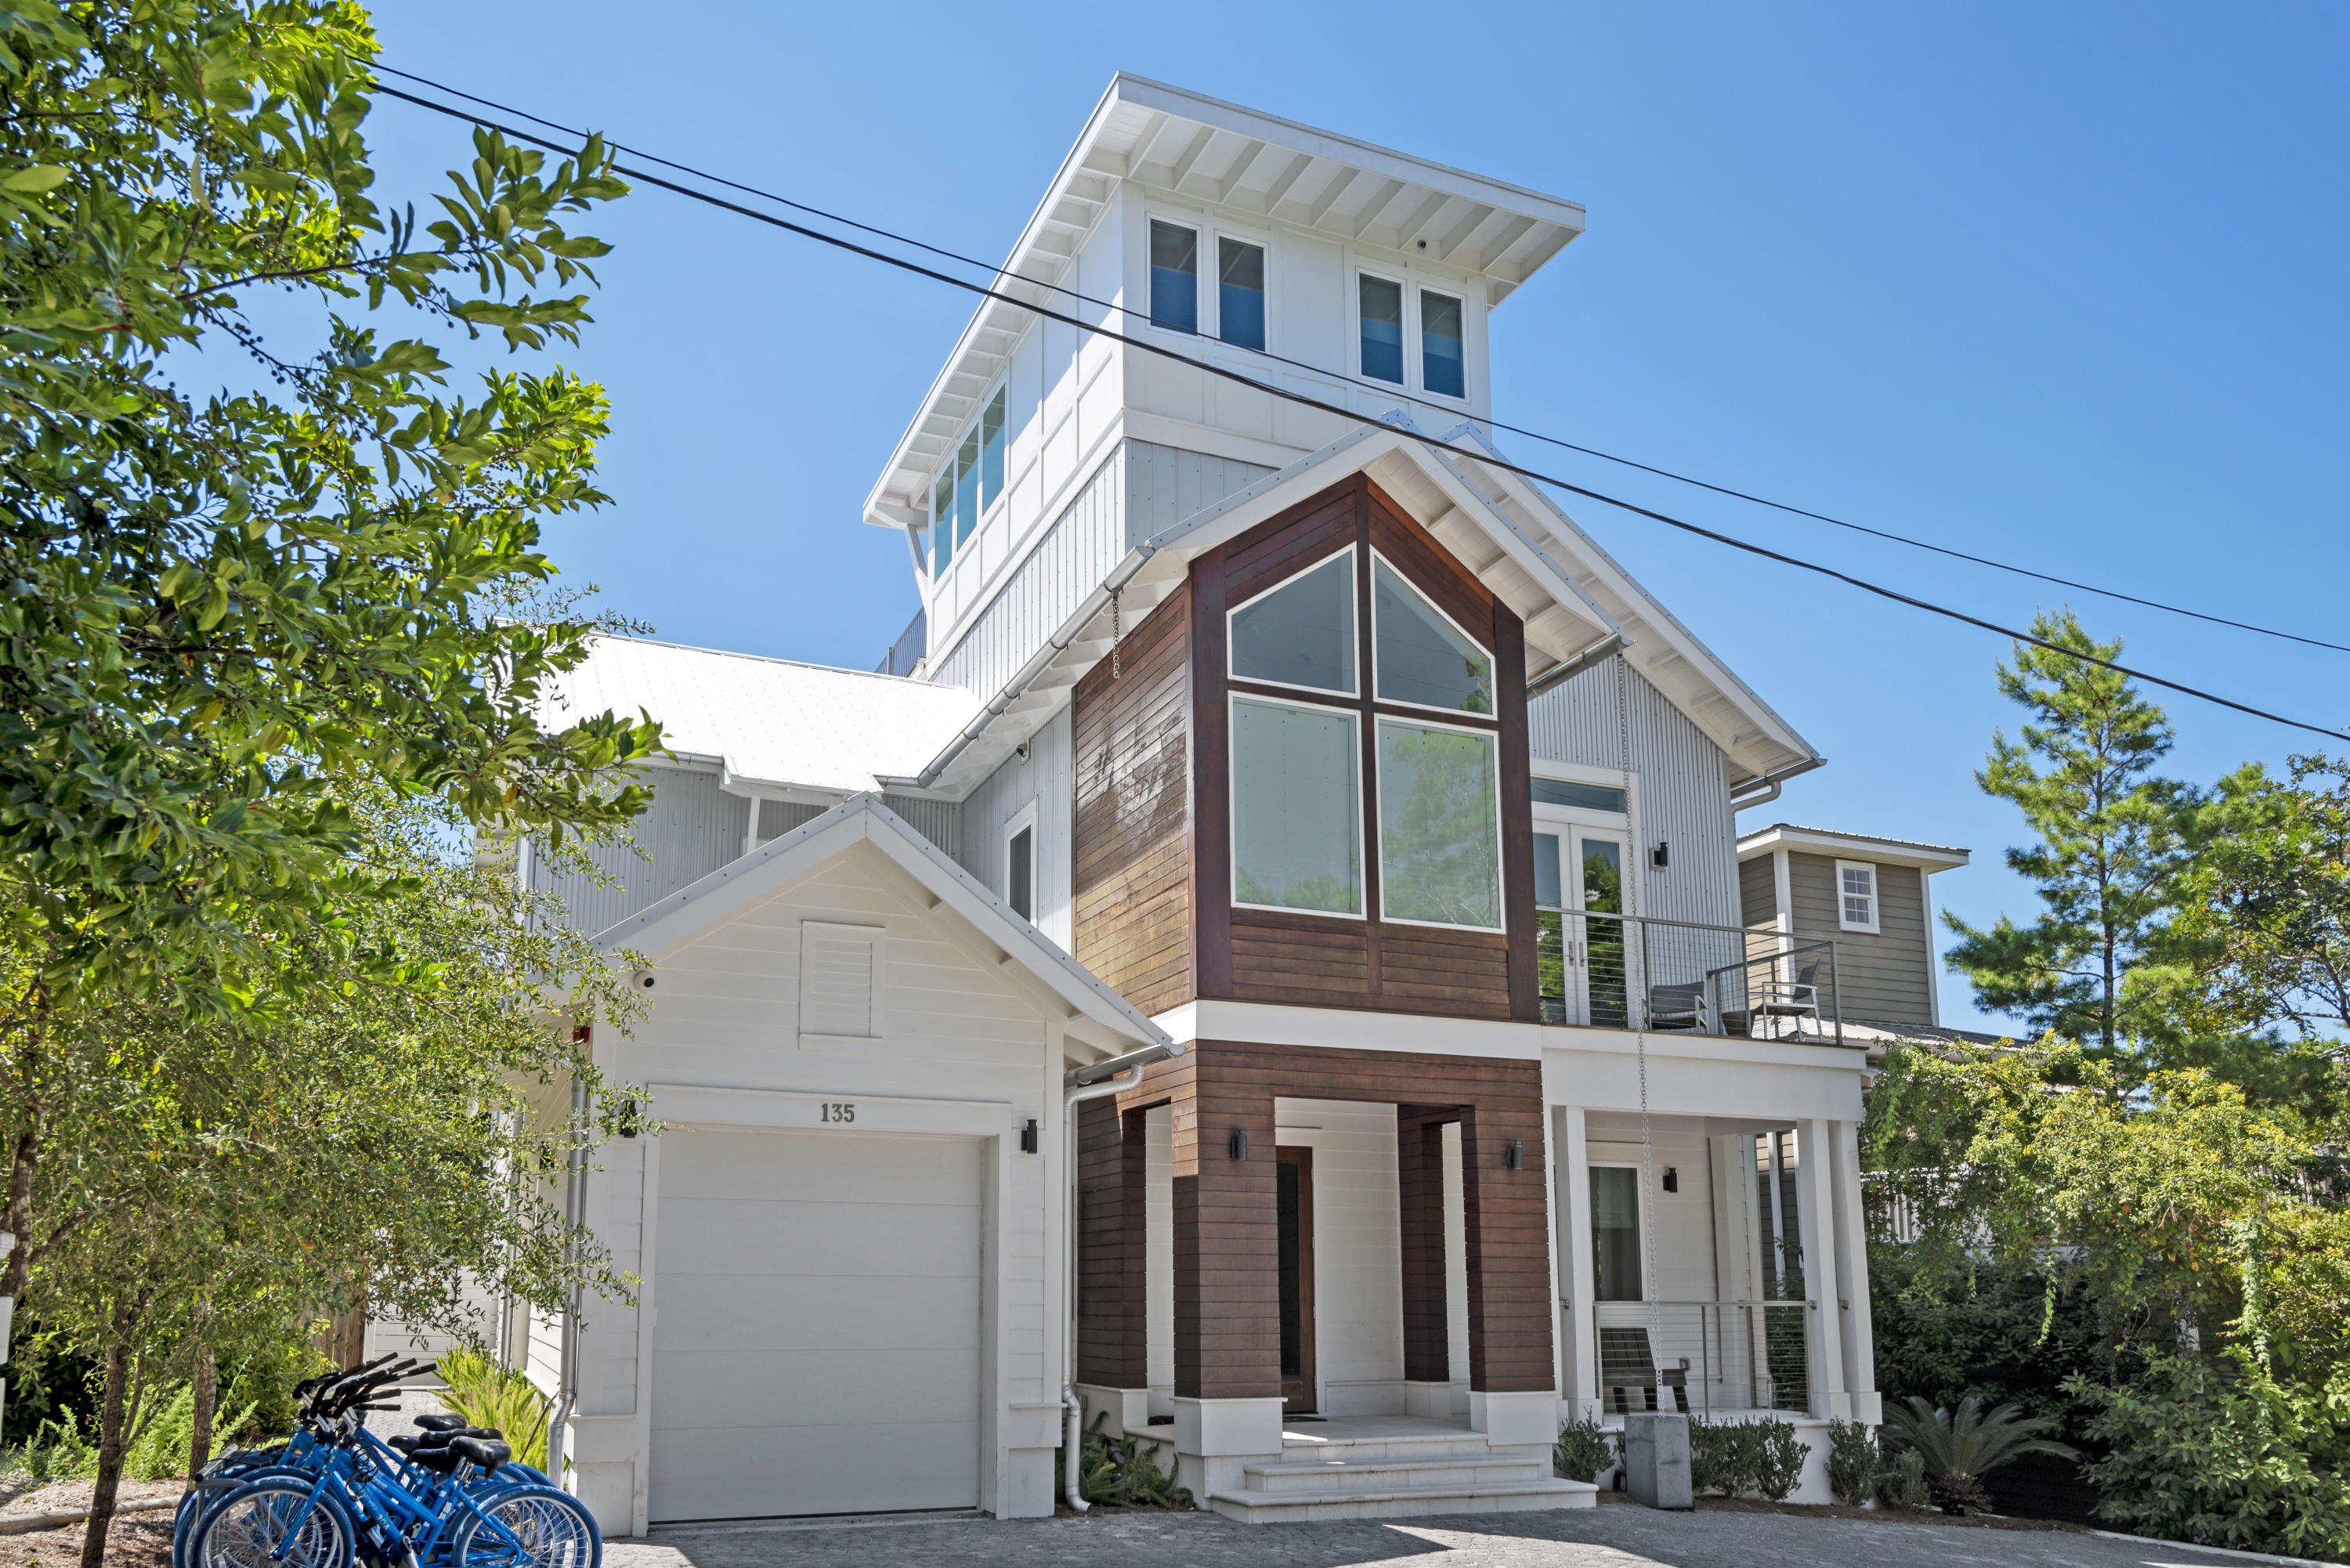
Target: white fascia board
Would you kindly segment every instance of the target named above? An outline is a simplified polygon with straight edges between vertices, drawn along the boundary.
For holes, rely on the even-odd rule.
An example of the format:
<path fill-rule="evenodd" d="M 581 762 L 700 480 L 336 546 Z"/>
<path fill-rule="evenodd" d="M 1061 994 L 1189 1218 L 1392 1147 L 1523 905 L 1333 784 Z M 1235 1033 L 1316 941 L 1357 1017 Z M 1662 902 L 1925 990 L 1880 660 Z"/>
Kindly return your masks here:
<path fill-rule="evenodd" d="M 1766 739 L 1788 753 L 1790 762 L 1815 762 L 1821 754 L 1593 538 L 1541 486 L 1509 470 L 1488 466 L 1492 482 L 1520 504 L 1549 514 L 1558 537 L 1575 550 L 1593 575 L 1607 583 L 1654 632 L 1644 653 L 1632 656 L 1634 667 L 1650 666 L 1669 654 L 1687 662 Z M 1511 461 L 1471 422 L 1447 432 L 1444 439 L 1457 447 L 1465 442 L 1478 450 L 1465 454 L 1473 459 L 1481 453 L 1503 463 Z M 1729 753 L 1733 750 L 1711 717 L 1675 704 Z M 1778 769 L 1755 769 L 1756 776 Z"/>
<path fill-rule="evenodd" d="M 1162 1031 L 880 802 L 878 795 L 859 794 L 596 935 L 595 945 L 604 953 L 634 950 L 657 964 L 660 957 L 860 843 L 869 843 L 896 863 L 945 907 L 1014 960 L 1067 1006 L 1120 1039 L 1140 1045 L 1169 1043 Z"/>
<path fill-rule="evenodd" d="M 1781 825 L 1775 825 L 1742 836 L 1737 843 L 1741 861 L 1781 848 L 1882 864 L 1917 867 L 1929 872 L 1970 865 L 1970 852 L 1966 849 Z"/>

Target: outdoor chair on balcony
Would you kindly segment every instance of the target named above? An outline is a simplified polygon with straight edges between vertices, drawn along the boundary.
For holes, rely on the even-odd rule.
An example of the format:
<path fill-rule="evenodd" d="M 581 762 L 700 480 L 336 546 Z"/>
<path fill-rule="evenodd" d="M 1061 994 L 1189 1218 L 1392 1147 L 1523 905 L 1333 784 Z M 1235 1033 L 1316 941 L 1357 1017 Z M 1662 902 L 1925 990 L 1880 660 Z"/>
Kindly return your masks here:
<path fill-rule="evenodd" d="M 1649 989 L 1649 1029 L 1657 1031 L 1712 1032 L 1703 981 L 1652 985 Z"/>
<path fill-rule="evenodd" d="M 1646 1327 L 1599 1327 L 1600 1379 L 1606 1408 L 1617 1414 L 1658 1410 L 1659 1381 Z M 1685 1415 L 1690 1408 L 1686 1385 L 1686 1367 L 1668 1369 L 1663 1375 L 1662 1385 L 1672 1389 L 1675 1408 Z"/>
<path fill-rule="evenodd" d="M 1757 1020 L 1767 1020 L 1770 1037 L 1779 1037 L 1781 1019 L 1792 1019 L 1799 1037 L 1804 1032 L 1805 1019 L 1816 1029 L 1820 1018 L 1816 981 L 1819 965 L 1815 962 L 1805 965 L 1792 982 L 1773 977 L 1763 980 L 1757 984 L 1754 1012 Z"/>

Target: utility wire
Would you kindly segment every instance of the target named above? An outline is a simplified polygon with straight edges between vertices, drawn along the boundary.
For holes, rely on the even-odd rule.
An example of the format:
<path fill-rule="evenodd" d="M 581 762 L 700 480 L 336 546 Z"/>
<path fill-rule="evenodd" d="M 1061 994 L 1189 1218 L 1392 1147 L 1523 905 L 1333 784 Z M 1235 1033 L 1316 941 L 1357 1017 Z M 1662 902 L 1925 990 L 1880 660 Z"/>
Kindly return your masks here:
<path fill-rule="evenodd" d="M 1440 453 L 1471 456 L 1478 462 L 1608 505 L 1751 555 L 1829 577 L 1870 594 L 2258 718 L 2341 742 L 2350 733 L 2299 721 L 2095 656 L 1863 579 L 1827 566 L 1780 552 L 1508 461 L 1486 452 L 1464 454 L 1440 439 L 1409 426 L 1387 427 Z M 1091 333 L 1272 396 L 1332 415 L 1356 426 L 1372 424 L 1354 410 L 1291 389 L 1260 381 L 1242 373 L 937 270 L 614 161 L 612 172 L 820 243 Z M 378 91 L 560 154 L 573 155 L 575 150 L 523 130 L 379 83 Z"/>
<path fill-rule="evenodd" d="M 1481 421 L 1492 428 L 1589 457 L 1796 516 L 2025 577 L 2217 625 L 2348 654 L 2350 646 L 2220 616 L 2085 583 L 1840 518 L 1490 418 Z M 756 187 L 736 182 L 615 141 L 613 148 L 693 177 L 1003 277 L 1012 275 L 997 265 Z M 1260 358 L 1431 409 L 1457 414 L 1458 409 L 1411 395 L 1407 389 L 1335 371 L 1260 348 L 1226 344 Z M 582 140 L 586 132 L 378 62 L 369 67 Z M 1137 320 L 1149 320 L 1149 313 L 1119 302 L 1093 296 L 1063 284 L 1024 278 L 1020 281 Z"/>

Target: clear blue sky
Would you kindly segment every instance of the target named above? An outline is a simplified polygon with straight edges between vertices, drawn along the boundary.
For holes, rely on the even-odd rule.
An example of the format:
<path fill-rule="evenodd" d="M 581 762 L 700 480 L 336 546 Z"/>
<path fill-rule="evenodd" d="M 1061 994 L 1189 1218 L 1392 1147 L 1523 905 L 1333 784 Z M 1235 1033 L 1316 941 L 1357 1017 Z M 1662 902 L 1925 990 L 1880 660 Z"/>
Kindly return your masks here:
<path fill-rule="evenodd" d="M 2350 12 L 2336 5 L 685 5 L 394 0 L 378 12 L 389 63 L 984 257 L 1003 255 L 1113 70 L 1125 68 L 1586 202 L 1589 231 L 1496 313 L 1493 396 L 1499 418 L 1817 509 L 2128 590 L 2348 643 L 2350 447 Z M 902 537 L 860 525 L 858 505 L 968 312 L 968 299 L 649 189 L 599 217 L 592 231 L 616 242 L 591 335 L 564 362 L 610 389 L 618 428 L 604 462 L 614 506 L 550 538 L 566 572 L 676 640 L 869 669 L 916 606 Z M 1976 866 L 1935 879 L 1939 902 L 1976 921 L 2034 907 L 1999 857 L 2021 823 L 1971 783 L 1993 727 L 2015 722 L 1990 682 L 1999 640 L 1582 504 L 1577 516 L 1832 760 L 1744 825 L 1785 819 L 1970 846 Z M 2058 592 L 1513 441 L 1560 473 L 2016 625 Z M 2075 595 L 2084 620 L 2150 668 L 2324 723 L 2350 723 L 2350 659 Z M 2174 772 L 2199 781 L 2314 740 L 2179 698 Z M 369 124 L 393 197 L 472 155 L 456 124 L 387 100 Z M 1944 978 L 1945 1020 L 1970 1022 L 1964 982 Z"/>

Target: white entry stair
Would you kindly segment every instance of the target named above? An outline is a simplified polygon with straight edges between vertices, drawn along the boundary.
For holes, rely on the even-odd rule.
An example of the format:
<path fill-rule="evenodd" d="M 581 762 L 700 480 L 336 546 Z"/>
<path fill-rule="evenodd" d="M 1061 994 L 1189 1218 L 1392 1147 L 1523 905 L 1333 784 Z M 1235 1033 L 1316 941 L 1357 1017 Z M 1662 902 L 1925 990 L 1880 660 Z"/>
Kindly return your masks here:
<path fill-rule="evenodd" d="M 1597 1490 L 1589 1484 L 1554 1478 L 1547 1445 L 1492 1445 L 1484 1434 L 1435 1419 L 1403 1417 L 1363 1417 L 1285 1426 L 1283 1459 L 1244 1464 L 1241 1489 L 1211 1491 L 1202 1501 L 1220 1514 L 1247 1522 L 1389 1518 L 1459 1513 L 1515 1511 L 1594 1506 Z"/>

